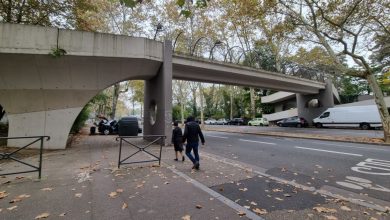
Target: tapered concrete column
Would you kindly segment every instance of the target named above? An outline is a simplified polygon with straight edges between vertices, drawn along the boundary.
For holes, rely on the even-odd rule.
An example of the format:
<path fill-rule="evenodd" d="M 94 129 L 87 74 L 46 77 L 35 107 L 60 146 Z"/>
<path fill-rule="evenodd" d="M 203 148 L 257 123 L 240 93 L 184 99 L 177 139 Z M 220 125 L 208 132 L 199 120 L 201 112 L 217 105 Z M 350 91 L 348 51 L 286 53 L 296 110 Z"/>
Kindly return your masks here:
<path fill-rule="evenodd" d="M 44 135 L 52 137 L 49 141 L 45 141 L 44 144 L 45 149 L 64 149 L 67 143 L 69 133 L 74 121 L 83 107 L 76 108 L 72 108 L 48 111 L 43 111 L 8 115 L 9 123 L 9 136 L 15 137 L 38 136 Z M 15 140 L 9 140 L 7 145 L 11 147 L 22 147 L 35 139 L 17 139 Z M 32 147 L 36 148 L 40 147 L 40 141 L 32 145 Z"/>
<path fill-rule="evenodd" d="M 317 117 L 324 111 L 328 108 L 334 107 L 334 102 L 333 89 L 332 82 L 331 80 L 327 80 L 326 85 L 324 90 L 320 90 L 319 94 L 312 94 L 308 95 L 300 94 L 296 94 L 297 106 L 298 112 L 298 116 L 304 118 L 310 123 L 308 124 L 312 124 L 312 120 Z M 310 107 L 308 102 L 313 99 L 318 99 L 319 103 L 319 107 Z"/>
<path fill-rule="evenodd" d="M 144 106 L 144 135 L 167 135 L 166 143 L 169 143 L 170 141 L 172 130 L 172 47 L 170 41 L 165 41 L 163 49 L 163 63 L 160 68 L 158 74 L 154 78 L 145 81 Z"/>

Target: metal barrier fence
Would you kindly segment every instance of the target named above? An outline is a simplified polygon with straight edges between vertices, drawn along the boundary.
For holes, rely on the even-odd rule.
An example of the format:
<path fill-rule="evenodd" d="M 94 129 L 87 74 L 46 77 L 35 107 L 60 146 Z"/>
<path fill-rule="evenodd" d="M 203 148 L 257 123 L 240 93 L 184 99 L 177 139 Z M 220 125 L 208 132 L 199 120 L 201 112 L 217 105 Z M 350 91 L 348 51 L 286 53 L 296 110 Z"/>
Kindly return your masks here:
<path fill-rule="evenodd" d="M 15 150 L 11 152 L 0 152 L 0 162 L 3 160 L 13 160 L 17 162 L 33 168 L 32 170 L 22 171 L 16 172 L 0 173 L 0 176 L 12 175 L 17 174 L 27 173 L 34 172 L 38 172 L 39 179 L 41 178 L 42 164 L 43 143 L 43 142 L 46 137 L 46 141 L 50 140 L 50 136 L 31 136 L 29 137 L 0 137 L 0 142 L 1 140 L 22 139 L 34 139 L 33 141 L 20 148 Z M 38 166 L 31 164 L 21 160 L 16 157 L 16 153 L 20 152 L 20 151 L 25 149 L 30 146 L 36 142 L 40 142 L 39 155 L 39 162 Z"/>
<path fill-rule="evenodd" d="M 164 145 L 166 136 L 162 135 L 145 135 L 143 136 L 120 136 L 116 138 L 116 141 L 120 141 L 119 148 L 119 152 L 118 167 L 119 169 L 121 165 L 139 163 L 153 162 L 158 161 L 160 166 L 161 164 L 161 158 L 162 146 Z M 140 152 L 143 152 L 155 158 L 157 159 L 140 161 L 126 162 L 126 161 Z M 122 150 L 124 143 L 126 143 L 135 148 L 138 149 L 136 152 L 122 159 Z M 149 147 L 153 145 L 154 144 L 159 144 L 160 148 L 159 155 L 156 155 L 146 150 Z M 149 143 L 143 146 L 140 145 L 130 141 L 131 139 L 135 139 L 137 138 L 141 138 L 145 140 L 145 141 L 149 141 Z"/>

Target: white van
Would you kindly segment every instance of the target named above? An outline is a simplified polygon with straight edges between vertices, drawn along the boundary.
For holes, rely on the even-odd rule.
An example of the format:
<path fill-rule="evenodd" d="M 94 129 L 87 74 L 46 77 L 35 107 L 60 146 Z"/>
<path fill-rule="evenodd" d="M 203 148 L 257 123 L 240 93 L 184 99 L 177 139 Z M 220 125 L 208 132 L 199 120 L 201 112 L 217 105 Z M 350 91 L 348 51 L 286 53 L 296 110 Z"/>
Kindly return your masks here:
<path fill-rule="evenodd" d="M 365 130 L 372 128 L 378 127 L 382 127 L 380 116 L 376 105 L 370 105 L 366 106 L 359 106 L 339 107 L 329 108 L 318 117 L 313 119 L 313 123 L 317 128 L 326 127 L 359 127 Z"/>

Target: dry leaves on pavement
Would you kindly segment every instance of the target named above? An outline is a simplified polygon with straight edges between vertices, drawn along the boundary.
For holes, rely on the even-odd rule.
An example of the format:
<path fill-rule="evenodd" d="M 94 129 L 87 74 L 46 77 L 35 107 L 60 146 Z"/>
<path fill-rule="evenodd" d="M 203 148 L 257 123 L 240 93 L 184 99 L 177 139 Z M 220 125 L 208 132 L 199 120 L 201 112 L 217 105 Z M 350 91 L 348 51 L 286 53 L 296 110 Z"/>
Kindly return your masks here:
<path fill-rule="evenodd" d="M 128 208 L 128 207 L 127 203 L 123 203 L 122 208 L 123 211 L 124 209 Z"/>
<path fill-rule="evenodd" d="M 240 210 L 237 214 L 240 216 L 245 216 L 247 214 L 245 212 L 241 211 Z"/>
<path fill-rule="evenodd" d="M 183 220 L 191 220 L 191 216 L 190 215 L 186 215 L 181 218 Z"/>
<path fill-rule="evenodd" d="M 54 189 L 52 188 L 48 188 L 50 187 L 46 188 L 42 188 L 41 191 L 52 191 Z"/>
<path fill-rule="evenodd" d="M 44 213 L 43 213 L 35 217 L 35 219 L 40 219 L 47 218 L 51 215 L 50 214 L 46 212 Z"/>
<path fill-rule="evenodd" d="M 324 217 L 328 220 L 338 220 L 338 218 L 334 216 L 330 216 L 326 215 Z"/>
<path fill-rule="evenodd" d="M 338 210 L 334 209 L 323 207 L 314 207 L 313 210 L 314 210 L 321 213 L 336 213 L 337 211 Z"/>
<path fill-rule="evenodd" d="M 115 197 L 119 194 L 116 192 L 111 192 L 109 195 L 110 198 L 117 198 Z"/>
<path fill-rule="evenodd" d="M 6 209 L 10 211 L 15 209 L 19 206 L 13 206 Z"/>
<path fill-rule="evenodd" d="M 21 199 L 28 198 L 31 196 L 27 194 L 23 194 L 21 195 L 20 195 L 16 197 L 8 203 L 13 203 L 18 202 L 23 200 Z"/>
<path fill-rule="evenodd" d="M 262 209 L 257 208 L 253 209 L 254 212 L 259 215 L 263 215 L 268 213 L 266 209 Z"/>
<path fill-rule="evenodd" d="M 82 197 L 82 193 L 76 193 L 75 196 L 77 198 L 81 198 Z"/>
<path fill-rule="evenodd" d="M 202 207 L 202 206 L 198 204 L 199 205 L 196 205 L 197 210 L 198 209 L 201 209 Z"/>
<path fill-rule="evenodd" d="M 340 209 L 346 211 L 351 211 L 351 209 L 349 207 L 345 206 L 341 206 Z"/>
<path fill-rule="evenodd" d="M 0 191 L 0 199 L 2 199 L 8 196 L 10 194 L 5 191 Z"/>

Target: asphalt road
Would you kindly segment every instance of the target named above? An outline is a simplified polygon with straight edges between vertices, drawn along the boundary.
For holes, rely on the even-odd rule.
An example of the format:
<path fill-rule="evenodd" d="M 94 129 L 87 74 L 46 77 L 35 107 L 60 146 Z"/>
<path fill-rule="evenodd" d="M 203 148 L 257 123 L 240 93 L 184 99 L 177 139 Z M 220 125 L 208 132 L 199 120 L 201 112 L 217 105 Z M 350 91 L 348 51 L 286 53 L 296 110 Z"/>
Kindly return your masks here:
<path fill-rule="evenodd" d="M 238 129 L 244 131 L 254 131 L 265 132 L 269 131 L 276 132 L 302 133 L 307 134 L 328 135 L 347 136 L 369 137 L 374 138 L 383 138 L 383 130 L 369 130 L 353 129 L 331 128 L 297 128 L 293 127 L 263 126 L 265 127 L 259 126 L 232 126 Z M 208 127 L 213 128 L 213 127 L 224 128 L 233 127 L 230 125 L 208 125 Z"/>
<path fill-rule="evenodd" d="M 274 176 L 279 177 L 308 186 L 313 186 L 317 188 L 328 186 L 386 201 L 390 201 L 390 147 L 365 144 L 358 144 L 324 141 L 286 138 L 218 132 L 205 132 L 206 144 L 201 150 L 210 153 L 260 167 L 265 169 L 267 174 Z"/>

